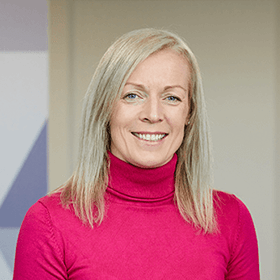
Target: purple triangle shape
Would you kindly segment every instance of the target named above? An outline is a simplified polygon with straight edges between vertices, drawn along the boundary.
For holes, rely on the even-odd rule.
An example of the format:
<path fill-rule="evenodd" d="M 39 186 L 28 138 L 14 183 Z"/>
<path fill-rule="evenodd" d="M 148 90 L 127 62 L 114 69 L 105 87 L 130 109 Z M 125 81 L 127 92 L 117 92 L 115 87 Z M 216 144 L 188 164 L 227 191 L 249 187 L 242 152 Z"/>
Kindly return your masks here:
<path fill-rule="evenodd" d="M 16 178 L 11 188 L 0 209 L 0 227 L 20 227 L 26 212 L 37 200 L 46 194 L 47 190 L 47 122 L 46 122 L 40 132 L 40 133 L 23 165 Z"/>
<path fill-rule="evenodd" d="M 7 228 L 3 229 L 4 228 L 0 229 L 0 249 L 5 259 L 5 260 L 9 267 L 12 272 L 13 270 L 15 256 L 16 246 L 19 230 L 19 228 Z"/>

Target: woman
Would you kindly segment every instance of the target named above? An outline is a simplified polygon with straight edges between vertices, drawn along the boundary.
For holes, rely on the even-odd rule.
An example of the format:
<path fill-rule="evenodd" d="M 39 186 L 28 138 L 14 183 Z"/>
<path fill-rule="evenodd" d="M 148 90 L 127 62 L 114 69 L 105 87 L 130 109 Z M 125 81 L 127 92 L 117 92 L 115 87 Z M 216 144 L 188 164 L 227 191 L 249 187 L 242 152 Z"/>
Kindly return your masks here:
<path fill-rule="evenodd" d="M 88 90 L 83 111 L 83 119 L 78 166 L 71 178 L 54 193 L 39 200 L 27 213 L 19 235 L 15 262 L 14 279 L 215 279 L 259 279 L 257 240 L 251 216 L 242 202 L 233 195 L 211 190 L 211 163 L 209 133 L 201 80 L 197 63 L 193 53 L 179 37 L 169 32 L 152 29 L 142 29 L 125 34 L 112 45 L 101 59 Z"/>

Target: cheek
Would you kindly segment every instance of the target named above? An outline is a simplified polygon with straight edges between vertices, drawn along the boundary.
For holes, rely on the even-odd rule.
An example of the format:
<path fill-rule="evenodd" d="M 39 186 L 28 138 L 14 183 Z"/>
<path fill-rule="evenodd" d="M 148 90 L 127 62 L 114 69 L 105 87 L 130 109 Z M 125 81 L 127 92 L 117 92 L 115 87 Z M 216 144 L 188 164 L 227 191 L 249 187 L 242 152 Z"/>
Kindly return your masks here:
<path fill-rule="evenodd" d="M 176 131 L 178 134 L 182 132 L 183 134 L 184 132 L 185 126 L 188 121 L 187 119 L 188 115 L 188 106 L 184 107 L 179 110 L 172 112 L 172 115 L 170 111 L 169 116 L 169 117 L 167 120 L 170 126 L 173 127 L 174 131 Z"/>
<path fill-rule="evenodd" d="M 174 138 L 173 136 L 174 145 L 179 146 L 176 148 L 179 148 L 183 141 L 185 133 L 186 122 L 187 116 L 186 111 L 182 111 L 184 112 L 180 112 L 181 114 L 178 113 L 172 120 L 173 121 L 171 125 L 173 128 Z"/>
<path fill-rule="evenodd" d="M 116 109 L 112 115 L 110 125 L 110 130 L 111 140 L 112 144 L 113 142 L 117 143 L 118 142 L 124 141 L 127 137 L 126 133 L 128 132 L 129 122 L 127 115 L 123 110 L 120 110 Z"/>
<path fill-rule="evenodd" d="M 178 128 L 177 131 L 174 141 L 174 149 L 177 151 L 180 147 L 182 144 L 184 140 L 185 132 L 185 124 L 182 123 Z"/>
<path fill-rule="evenodd" d="M 112 145 L 115 146 L 120 146 L 118 145 L 124 141 L 124 138 L 120 127 L 118 123 L 113 122 L 111 125 L 110 129 L 111 141 L 111 147 Z"/>
<path fill-rule="evenodd" d="M 112 134 L 116 133 L 118 129 L 122 126 L 122 120 L 124 119 L 122 115 L 122 109 L 121 111 L 118 105 L 113 112 L 111 117 L 110 126 L 111 134 Z"/>
<path fill-rule="evenodd" d="M 111 148 L 115 146 L 115 144 L 116 146 L 119 138 L 120 138 L 118 134 L 119 128 L 119 122 L 116 116 L 115 111 L 114 114 L 113 113 L 111 118 L 110 125 L 110 132 Z"/>
<path fill-rule="evenodd" d="M 178 126 L 176 139 L 177 141 L 177 145 L 179 145 L 180 146 L 184 138 L 185 128 L 185 124 L 182 123 L 180 126 L 179 128 Z"/>

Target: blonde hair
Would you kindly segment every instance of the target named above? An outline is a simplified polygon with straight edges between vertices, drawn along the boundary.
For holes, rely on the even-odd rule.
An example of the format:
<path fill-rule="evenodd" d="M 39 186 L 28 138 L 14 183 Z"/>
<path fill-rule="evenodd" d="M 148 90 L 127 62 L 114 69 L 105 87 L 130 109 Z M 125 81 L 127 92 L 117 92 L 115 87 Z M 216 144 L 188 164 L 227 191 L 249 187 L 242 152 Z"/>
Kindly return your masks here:
<path fill-rule="evenodd" d="M 87 91 L 85 98 L 80 139 L 79 156 L 77 168 L 67 182 L 56 191 L 61 191 L 61 200 L 63 205 L 73 204 L 75 213 L 83 222 L 89 223 L 92 228 L 97 223 L 101 223 L 105 213 L 105 204 L 104 195 L 108 181 L 108 156 L 107 152 L 110 148 L 110 119 L 114 103 L 120 96 L 126 81 L 138 64 L 152 54 L 165 49 L 172 49 L 187 59 L 191 69 L 191 85 L 189 94 L 190 106 L 189 119 L 190 123 L 185 128 L 185 135 L 182 143 L 177 152 L 178 160 L 175 175 L 175 201 L 183 218 L 206 233 L 214 232 L 216 227 L 211 186 L 211 149 L 207 116 L 200 73 L 195 56 L 183 40 L 175 34 L 167 31 L 148 28 L 133 31 L 123 35 L 108 49 L 100 61 Z"/>

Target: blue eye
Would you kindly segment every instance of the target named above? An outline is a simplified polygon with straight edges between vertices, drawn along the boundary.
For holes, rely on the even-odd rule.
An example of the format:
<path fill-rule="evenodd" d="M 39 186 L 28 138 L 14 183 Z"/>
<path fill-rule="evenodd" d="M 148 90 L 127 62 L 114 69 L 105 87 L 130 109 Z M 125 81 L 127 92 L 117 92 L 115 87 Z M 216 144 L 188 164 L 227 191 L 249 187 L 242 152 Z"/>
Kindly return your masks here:
<path fill-rule="evenodd" d="M 180 99 L 174 96 L 168 96 L 167 98 L 168 100 L 173 102 L 176 101 L 180 101 Z"/>
<path fill-rule="evenodd" d="M 134 100 L 137 99 L 138 95 L 134 93 L 127 93 L 129 94 L 125 95 L 124 99 L 130 100 Z"/>
<path fill-rule="evenodd" d="M 134 99 L 138 96 L 135 94 L 131 93 L 127 95 L 126 98 L 133 99 Z"/>

